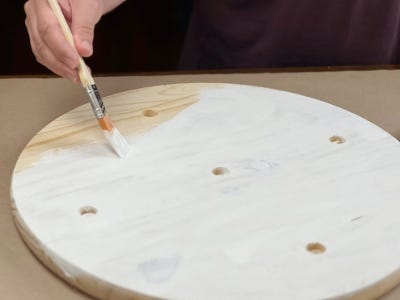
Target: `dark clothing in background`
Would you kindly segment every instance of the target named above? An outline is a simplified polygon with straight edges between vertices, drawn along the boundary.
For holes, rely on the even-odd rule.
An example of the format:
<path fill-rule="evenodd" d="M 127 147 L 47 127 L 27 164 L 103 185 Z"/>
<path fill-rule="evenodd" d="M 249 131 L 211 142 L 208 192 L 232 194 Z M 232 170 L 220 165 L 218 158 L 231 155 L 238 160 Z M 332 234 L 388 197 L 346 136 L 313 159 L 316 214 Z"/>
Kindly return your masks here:
<path fill-rule="evenodd" d="M 181 60 L 180 67 L 184 69 L 246 68 L 261 67 L 308 66 L 339 65 L 391 64 L 400 62 L 399 32 L 400 16 L 400 0 L 194 0 L 193 13 Z"/>

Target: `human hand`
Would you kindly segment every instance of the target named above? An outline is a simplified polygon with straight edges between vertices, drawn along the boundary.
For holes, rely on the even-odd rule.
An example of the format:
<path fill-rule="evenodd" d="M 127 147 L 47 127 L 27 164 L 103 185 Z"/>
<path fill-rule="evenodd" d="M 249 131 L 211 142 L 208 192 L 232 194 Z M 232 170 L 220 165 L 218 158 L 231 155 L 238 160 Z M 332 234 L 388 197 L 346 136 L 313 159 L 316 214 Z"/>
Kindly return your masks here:
<path fill-rule="evenodd" d="M 94 27 L 104 13 L 104 5 L 103 0 L 58 0 L 60 6 L 73 34 L 76 50 L 67 42 L 59 26 L 58 22 L 46 0 L 30 0 L 25 3 L 25 7 L 26 18 L 25 23 L 29 34 L 31 47 L 37 61 L 55 73 L 62 77 L 68 78 L 77 83 L 80 81 L 76 70 L 79 56 L 88 57 L 92 55 L 93 49 Z"/>

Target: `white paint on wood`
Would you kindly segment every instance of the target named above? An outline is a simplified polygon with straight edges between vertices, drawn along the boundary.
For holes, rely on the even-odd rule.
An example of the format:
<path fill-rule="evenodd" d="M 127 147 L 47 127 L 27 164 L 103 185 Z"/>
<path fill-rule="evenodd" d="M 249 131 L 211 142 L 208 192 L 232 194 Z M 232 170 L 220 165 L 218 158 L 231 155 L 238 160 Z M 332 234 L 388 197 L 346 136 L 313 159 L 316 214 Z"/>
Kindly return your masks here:
<path fill-rule="evenodd" d="M 126 137 L 135 150 L 127 159 L 117 159 L 103 140 L 77 147 L 54 149 L 41 154 L 40 160 L 14 174 L 12 190 L 18 219 L 24 236 L 35 237 L 35 247 L 42 249 L 54 264 L 70 278 L 88 278 L 106 285 L 110 291 L 125 290 L 125 296 L 135 292 L 164 298 L 183 299 L 305 299 L 338 298 L 350 295 L 364 299 L 379 295 L 399 281 L 400 253 L 400 183 L 400 147 L 396 140 L 378 127 L 351 113 L 325 103 L 298 95 L 263 88 L 235 85 L 209 87 L 199 86 L 199 101 L 186 108 L 171 119 L 144 133 Z M 98 297 L 107 298 L 106 292 L 89 288 L 82 282 L 77 286 Z M 344 144 L 330 141 L 332 136 L 344 137 Z M 149 109 L 147 118 L 157 118 L 161 115 Z M 185 91 L 185 85 L 175 85 L 176 99 L 180 90 Z M 128 111 L 130 93 L 124 95 Z M 78 118 L 71 118 L 70 123 L 80 122 Z M 107 106 L 112 107 L 113 103 L 110 98 Z"/>

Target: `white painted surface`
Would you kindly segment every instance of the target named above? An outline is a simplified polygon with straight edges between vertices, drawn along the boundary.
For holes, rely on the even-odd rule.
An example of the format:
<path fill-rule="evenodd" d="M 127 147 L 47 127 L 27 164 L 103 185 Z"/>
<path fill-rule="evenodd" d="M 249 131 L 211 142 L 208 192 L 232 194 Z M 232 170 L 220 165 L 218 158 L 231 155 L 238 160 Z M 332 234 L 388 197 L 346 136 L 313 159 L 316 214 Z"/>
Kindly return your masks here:
<path fill-rule="evenodd" d="M 35 165 L 13 175 L 13 193 L 18 213 L 31 232 L 42 244 L 49 256 L 71 277 L 92 276 L 126 289 L 162 298 L 185 299 L 314 299 L 338 297 L 367 287 L 385 278 L 400 268 L 400 145 L 395 139 L 366 120 L 331 105 L 298 95 L 248 86 L 226 85 L 222 88 L 202 89 L 199 101 L 166 122 L 139 137 L 127 137 L 134 150 L 127 159 L 119 159 L 102 143 L 71 149 L 60 149 L 46 153 Z M 326 247 L 326 252 L 317 255 L 306 251 L 306 245 L 317 241 Z M 90 205 L 98 210 L 96 215 L 80 215 L 80 208 Z M 216 167 L 225 167 L 229 172 L 218 177 L 211 172 Z M 335 135 L 343 137 L 347 140 L 342 144 L 330 143 L 329 138 Z"/>

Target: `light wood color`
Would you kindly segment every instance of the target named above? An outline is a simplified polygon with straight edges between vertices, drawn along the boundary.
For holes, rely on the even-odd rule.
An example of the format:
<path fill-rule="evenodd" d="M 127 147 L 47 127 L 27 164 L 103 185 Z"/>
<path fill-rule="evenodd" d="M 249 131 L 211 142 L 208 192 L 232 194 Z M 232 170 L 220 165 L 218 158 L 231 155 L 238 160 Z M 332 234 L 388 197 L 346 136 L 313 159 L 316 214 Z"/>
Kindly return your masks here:
<path fill-rule="evenodd" d="M 199 90 L 206 87 L 217 87 L 222 85 L 209 83 L 203 84 L 171 85 L 140 89 L 121 93 L 108 97 L 103 98 L 106 104 L 112 99 L 108 111 L 113 120 L 123 135 L 134 135 L 141 134 L 149 130 L 155 126 L 171 118 L 184 109 L 197 101 Z M 35 135 L 25 148 L 16 165 L 15 171 L 17 172 L 31 166 L 40 159 L 42 154 L 55 149 L 69 149 L 85 145 L 96 143 L 102 143 L 104 138 L 98 124 L 94 118 L 89 104 L 85 104 L 59 117 Z M 157 117 L 152 119 L 151 115 L 152 110 L 157 112 Z"/>
<path fill-rule="evenodd" d="M 68 282 L 97 298 L 106 299 L 131 299 L 151 297 L 175 299 L 375 299 L 400 282 L 400 221 L 398 217 L 400 186 L 400 145 L 393 137 L 362 118 L 336 107 L 299 95 L 248 86 L 213 84 L 183 84 L 147 88 L 116 95 L 106 99 L 111 115 L 136 150 L 125 160 L 117 159 L 109 153 L 93 125 L 88 125 L 90 110 L 88 106 L 75 109 L 51 123 L 33 139 L 20 156 L 12 185 L 15 220 L 23 238 L 43 263 Z"/>

